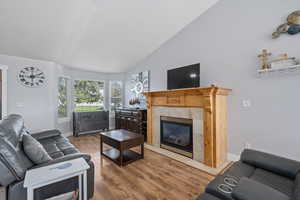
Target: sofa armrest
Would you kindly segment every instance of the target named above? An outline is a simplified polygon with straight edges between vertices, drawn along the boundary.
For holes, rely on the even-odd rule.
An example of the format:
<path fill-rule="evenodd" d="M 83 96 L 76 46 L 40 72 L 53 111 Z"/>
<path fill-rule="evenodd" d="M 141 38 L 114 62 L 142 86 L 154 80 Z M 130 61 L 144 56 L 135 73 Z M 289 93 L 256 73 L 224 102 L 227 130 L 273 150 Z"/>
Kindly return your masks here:
<path fill-rule="evenodd" d="M 258 168 L 261 168 L 291 179 L 295 179 L 297 175 L 300 171 L 300 162 L 281 157 L 266 153 L 248 149 L 247 149 L 245 150 L 244 150 L 241 156 L 241 161 L 248 164 Z"/>
<path fill-rule="evenodd" d="M 284 194 L 266 185 L 262 184 L 258 182 L 245 177 L 243 177 L 239 182 L 238 186 L 234 188 L 232 195 L 232 197 L 236 200 L 284 200 L 288 200 L 291 198 Z"/>
<path fill-rule="evenodd" d="M 48 131 L 44 131 L 36 133 L 31 134 L 31 136 L 38 140 L 49 138 L 56 136 L 62 135 L 60 134 L 62 133 L 58 130 L 46 130 Z"/>
<path fill-rule="evenodd" d="M 293 192 L 293 198 L 291 199 L 296 200 L 300 200 L 300 173 L 299 173 L 296 178 Z"/>
<path fill-rule="evenodd" d="M 87 163 L 91 160 L 91 156 L 87 154 L 83 153 L 76 153 L 74 154 L 70 154 L 60 158 L 52 160 L 46 163 L 38 165 L 35 165 L 35 166 L 30 169 L 32 169 L 48 166 L 53 164 L 57 164 L 58 163 L 67 161 L 79 158 L 83 158 L 85 159 Z"/>

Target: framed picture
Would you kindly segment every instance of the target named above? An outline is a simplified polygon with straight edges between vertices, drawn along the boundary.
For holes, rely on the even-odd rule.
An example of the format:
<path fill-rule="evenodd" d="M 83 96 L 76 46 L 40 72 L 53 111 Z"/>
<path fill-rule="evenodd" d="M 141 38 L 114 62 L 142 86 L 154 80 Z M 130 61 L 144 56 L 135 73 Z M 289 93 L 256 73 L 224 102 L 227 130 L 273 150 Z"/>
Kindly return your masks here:
<path fill-rule="evenodd" d="M 150 85 L 149 80 L 150 76 L 150 72 L 148 69 L 147 71 L 136 73 L 131 75 L 131 88 L 132 98 L 138 99 L 140 103 L 141 106 L 145 106 L 146 104 L 146 99 L 144 95 L 142 94 L 145 92 L 149 92 L 150 90 Z"/>

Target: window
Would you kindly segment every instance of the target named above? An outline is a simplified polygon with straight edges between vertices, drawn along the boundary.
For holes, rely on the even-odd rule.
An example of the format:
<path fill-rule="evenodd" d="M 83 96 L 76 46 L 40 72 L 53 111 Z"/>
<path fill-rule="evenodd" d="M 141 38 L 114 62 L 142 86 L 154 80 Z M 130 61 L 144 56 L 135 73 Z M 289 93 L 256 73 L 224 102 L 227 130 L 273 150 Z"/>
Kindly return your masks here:
<path fill-rule="evenodd" d="M 58 117 L 61 118 L 67 118 L 68 116 L 68 93 L 67 89 L 68 85 L 68 78 L 64 77 L 59 77 L 58 82 Z"/>
<path fill-rule="evenodd" d="M 117 108 L 122 107 L 122 90 L 123 86 L 121 81 L 110 81 L 110 110 L 113 111 Z"/>
<path fill-rule="evenodd" d="M 89 112 L 103 110 L 104 108 L 104 82 L 100 81 L 79 80 L 76 80 L 74 84 L 75 96 L 75 100 L 74 98 L 75 104 L 75 112 Z"/>

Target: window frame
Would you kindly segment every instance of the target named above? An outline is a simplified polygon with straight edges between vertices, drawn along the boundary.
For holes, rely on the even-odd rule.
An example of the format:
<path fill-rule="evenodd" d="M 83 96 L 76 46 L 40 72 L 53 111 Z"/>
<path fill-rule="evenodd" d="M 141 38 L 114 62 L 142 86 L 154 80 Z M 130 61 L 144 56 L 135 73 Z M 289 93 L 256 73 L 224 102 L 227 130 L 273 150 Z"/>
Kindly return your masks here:
<path fill-rule="evenodd" d="M 106 110 L 106 80 L 91 79 L 77 78 L 75 79 L 73 79 L 72 84 L 72 112 L 75 112 L 76 107 L 75 98 L 76 98 L 75 83 L 77 81 L 88 81 L 99 82 L 103 82 L 103 110 Z"/>
<path fill-rule="evenodd" d="M 1 99 L 2 105 L 2 111 L 0 119 L 0 121 L 6 117 L 7 115 L 7 111 L 8 103 L 7 99 L 8 87 L 7 88 L 8 82 L 8 66 L 4 65 L 1 65 L 0 63 L 0 70 L 2 71 L 1 76 L 2 74 L 2 89 L 1 87 L 2 92 L 2 96 L 0 98 L 3 98 Z"/>
<path fill-rule="evenodd" d="M 70 120 L 70 112 L 71 110 L 69 104 L 70 106 L 70 99 L 71 101 L 70 94 L 70 89 L 71 77 L 63 75 L 59 75 L 61 76 L 58 76 L 57 83 L 58 83 L 57 88 L 58 95 L 57 102 L 57 113 L 58 123 L 62 123 L 67 122 Z M 58 109 L 59 105 L 59 79 L 62 78 L 67 79 L 66 87 L 67 101 L 66 105 L 67 107 L 67 116 L 65 117 L 59 117 Z"/>
<path fill-rule="evenodd" d="M 109 83 L 109 110 L 112 114 L 114 111 L 115 110 L 112 110 L 111 102 L 112 104 L 112 98 L 120 98 L 121 100 L 122 107 L 124 104 L 123 99 L 124 101 L 124 82 L 121 80 L 110 80 Z M 120 97 L 112 97 L 112 84 L 113 82 L 117 82 L 121 83 L 121 92 Z"/>

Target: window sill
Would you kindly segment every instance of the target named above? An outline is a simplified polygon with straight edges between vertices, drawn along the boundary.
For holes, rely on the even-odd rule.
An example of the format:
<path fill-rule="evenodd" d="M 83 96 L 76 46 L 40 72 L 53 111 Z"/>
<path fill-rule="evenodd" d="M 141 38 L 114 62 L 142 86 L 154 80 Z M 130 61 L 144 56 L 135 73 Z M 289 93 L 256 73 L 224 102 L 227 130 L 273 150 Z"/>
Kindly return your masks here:
<path fill-rule="evenodd" d="M 58 123 L 65 123 L 70 121 L 71 119 L 68 117 L 64 118 L 58 118 Z"/>

